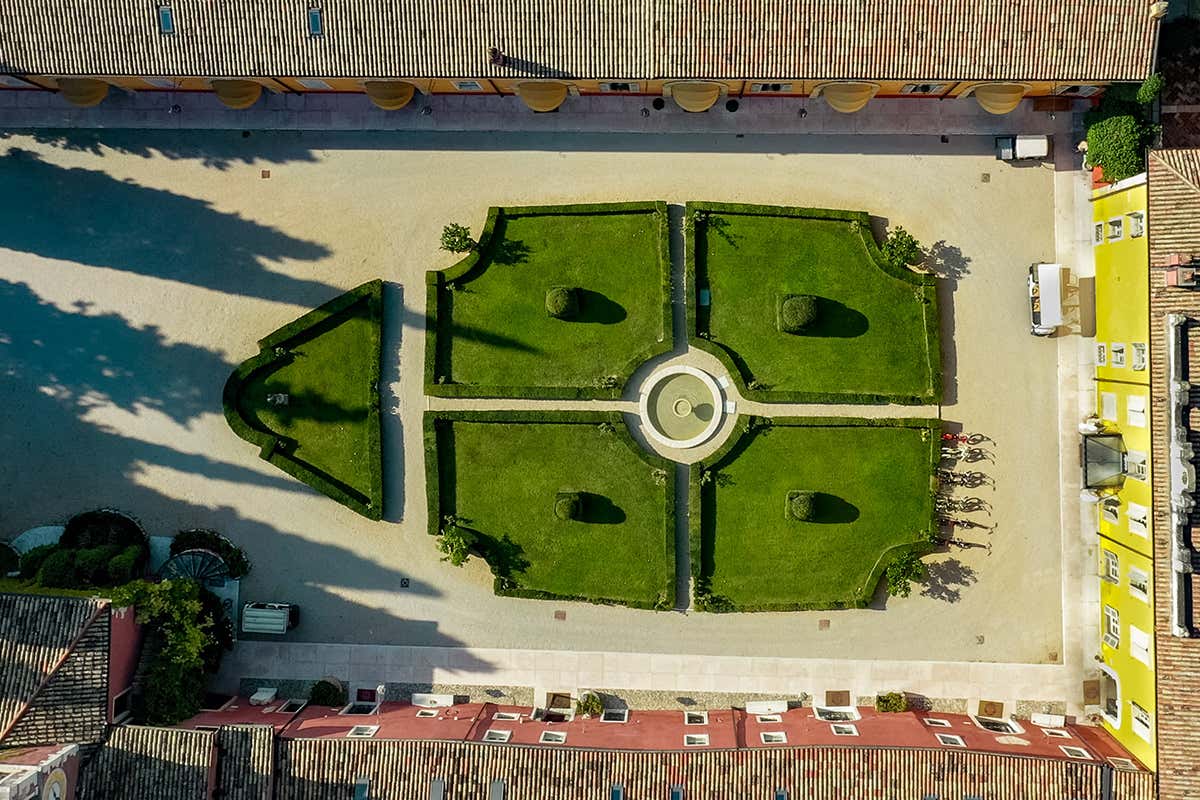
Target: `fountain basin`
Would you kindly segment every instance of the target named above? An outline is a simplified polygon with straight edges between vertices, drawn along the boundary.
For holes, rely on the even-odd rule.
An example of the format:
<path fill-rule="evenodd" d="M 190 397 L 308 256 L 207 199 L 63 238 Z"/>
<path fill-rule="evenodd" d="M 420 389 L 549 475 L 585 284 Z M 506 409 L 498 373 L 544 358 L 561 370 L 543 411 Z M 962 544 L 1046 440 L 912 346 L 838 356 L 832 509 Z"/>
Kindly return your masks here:
<path fill-rule="evenodd" d="M 641 395 L 639 410 L 645 432 L 651 439 L 664 446 L 676 449 L 685 449 L 698 446 L 708 440 L 720 426 L 724 412 L 722 392 L 715 379 L 703 370 L 685 365 L 674 365 L 652 374 L 647 383 L 649 388 Z"/>

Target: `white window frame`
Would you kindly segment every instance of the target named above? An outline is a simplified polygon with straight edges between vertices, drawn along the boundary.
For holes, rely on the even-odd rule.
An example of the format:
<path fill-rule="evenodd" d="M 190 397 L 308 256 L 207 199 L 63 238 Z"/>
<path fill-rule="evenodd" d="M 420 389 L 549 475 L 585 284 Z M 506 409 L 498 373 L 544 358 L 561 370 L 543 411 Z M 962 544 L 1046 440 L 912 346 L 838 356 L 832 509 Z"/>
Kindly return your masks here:
<path fill-rule="evenodd" d="M 1116 526 L 1120 521 L 1120 499 L 1114 496 L 1111 496 L 1104 499 L 1100 504 L 1100 511 L 1102 519 Z"/>
<path fill-rule="evenodd" d="M 1108 604 L 1103 604 L 1103 643 L 1113 649 L 1119 649 L 1121 640 L 1121 634 L 1120 615 L 1119 610 Z"/>
<path fill-rule="evenodd" d="M 513 731 L 509 729 L 503 729 L 489 728 L 484 734 L 482 741 L 493 743 L 506 743 L 510 741 L 512 736 Z"/>
<path fill-rule="evenodd" d="M 938 718 L 928 718 L 928 717 L 923 720 L 925 725 L 929 727 L 948 728 L 952 727 L 951 723 L 949 720 Z"/>
<path fill-rule="evenodd" d="M 567 740 L 567 733 L 564 731 L 557 731 L 545 730 L 540 733 L 539 740 L 539 744 L 565 744 Z"/>
<path fill-rule="evenodd" d="M 314 3 L 311 3 L 307 6 L 305 15 L 307 35 L 311 38 L 320 38 L 324 36 L 325 30 L 323 11 L 322 7 Z"/>
<path fill-rule="evenodd" d="M 1122 719 L 1122 698 L 1123 692 L 1119 675 L 1106 664 L 1099 664 L 1100 671 L 1115 685 L 1116 696 L 1114 705 L 1117 711 L 1117 716 L 1112 716 L 1108 713 L 1103 691 L 1100 700 L 1101 716 L 1115 729 L 1120 730 Z M 1101 686 L 1105 684 L 1102 679 Z"/>
<path fill-rule="evenodd" d="M 1152 634 L 1137 627 L 1131 624 L 1129 627 L 1129 649 L 1132 657 L 1147 666 L 1152 666 L 1152 659 L 1151 648 Z"/>
<path fill-rule="evenodd" d="M 782 731 L 761 731 L 760 736 L 761 744 L 787 744 L 788 741 L 786 732 Z"/>
<path fill-rule="evenodd" d="M 629 708 L 614 708 L 612 709 L 605 709 L 600 716 L 600 722 L 606 723 L 617 724 L 627 723 L 629 718 Z"/>
<path fill-rule="evenodd" d="M 1110 358 L 1111 366 L 1118 368 L 1124 368 L 1126 365 L 1126 343 L 1112 343 L 1110 347 Z"/>
<path fill-rule="evenodd" d="M 1127 214 L 1129 221 L 1130 238 L 1137 238 L 1143 236 L 1145 232 L 1145 214 L 1140 211 L 1135 211 Z"/>
<path fill-rule="evenodd" d="M 1153 742 L 1153 714 L 1135 702 L 1130 701 L 1131 728 L 1136 735 L 1148 742 Z M 1140 719 L 1139 714 L 1144 715 L 1145 719 Z"/>
<path fill-rule="evenodd" d="M 1119 584 L 1120 580 L 1120 560 L 1118 555 L 1110 550 L 1102 548 L 1102 556 L 1104 563 L 1104 577 L 1113 584 Z"/>
<path fill-rule="evenodd" d="M 132 687 L 116 694 L 111 701 L 111 707 L 113 714 L 112 724 L 119 724 L 130 718 L 132 714 L 132 704 L 123 712 L 118 715 L 115 711 L 117 701 L 128 696 L 132 700 Z"/>
<path fill-rule="evenodd" d="M 703 726 L 709 724 L 708 711 L 684 711 L 684 724 L 687 726 Z"/>
<path fill-rule="evenodd" d="M 620 94 L 635 94 L 640 92 L 641 88 L 641 84 L 636 81 L 606 81 L 599 84 L 600 91 L 605 93 Z M 612 87 L 617 85 L 628 86 L 628 89 L 614 89 Z"/>
<path fill-rule="evenodd" d="M 1106 240 L 1105 235 L 1105 222 L 1095 222 L 1093 230 L 1093 246 L 1099 246 L 1104 244 Z"/>
<path fill-rule="evenodd" d="M 1021 735 L 1025 733 L 1023 726 L 1014 719 L 1006 717 L 993 717 L 970 714 L 969 716 L 976 726 L 987 733 L 995 735 Z M 991 730 L 984 725 L 983 721 L 1005 724 L 1009 729 L 1003 732 L 999 732 Z"/>
<path fill-rule="evenodd" d="M 938 732 L 935 736 L 941 746 L 950 747 L 966 748 L 967 746 L 963 737 L 955 734 L 950 734 Z"/>
<path fill-rule="evenodd" d="M 788 94 L 793 93 L 793 83 L 789 82 L 771 82 L 751 82 L 749 92 L 752 94 Z M 780 88 L 771 88 L 776 86 Z"/>
<path fill-rule="evenodd" d="M 1069 758 L 1077 760 L 1094 760 L 1091 754 L 1085 749 L 1081 747 L 1073 745 L 1059 745 L 1059 749 Z"/>
<path fill-rule="evenodd" d="M 1131 502 L 1127 504 L 1126 515 L 1130 532 L 1141 537 L 1148 537 L 1149 529 L 1148 521 L 1149 519 L 1149 509 L 1141 504 Z"/>
<path fill-rule="evenodd" d="M 1127 575 L 1128 579 L 1129 593 L 1134 597 L 1144 602 L 1149 602 L 1149 582 L 1150 576 L 1144 571 L 1136 567 L 1131 566 L 1128 571 Z M 1135 586 L 1135 581 L 1144 585 L 1145 589 L 1140 589 Z"/>
<path fill-rule="evenodd" d="M 356 716 L 368 716 L 379 713 L 381 703 L 377 701 L 370 703 L 366 701 L 350 701 L 339 713 L 339 715 Z M 364 712 L 351 714 L 350 709 L 357 705 L 369 705 L 373 706 L 372 710 Z"/>
<path fill-rule="evenodd" d="M 1069 739 L 1073 738 L 1067 730 L 1059 728 L 1043 728 L 1042 730 L 1045 735 L 1052 738 L 1056 738 Z"/>
<path fill-rule="evenodd" d="M 829 706 L 814 706 L 814 714 L 819 720 L 830 722 L 849 722 L 861 720 L 861 716 L 857 708 L 852 706 L 841 707 Z M 847 720 L 843 720 L 831 719 L 829 714 L 836 714 L 849 716 Z"/>
<path fill-rule="evenodd" d="M 423 708 L 417 711 L 415 717 L 419 719 L 431 718 L 435 718 L 439 716 L 439 710 Z"/>
<path fill-rule="evenodd" d="M 1108 361 L 1107 356 L 1108 349 L 1106 343 L 1101 342 L 1097 342 L 1095 346 L 1096 347 L 1095 354 L 1096 352 L 1095 360 L 1096 366 L 1102 367 L 1107 366 Z"/>
<path fill-rule="evenodd" d="M 761 724 L 774 723 L 782 723 L 782 716 L 779 714 L 765 714 L 756 716 L 756 721 Z"/>
<path fill-rule="evenodd" d="M 517 712 L 495 712 L 492 717 L 492 721 L 519 721 L 522 715 Z"/>
<path fill-rule="evenodd" d="M 156 9 L 156 22 L 159 34 L 166 36 L 174 35 L 177 31 L 177 27 L 175 23 L 173 3 L 159 3 Z"/>
<path fill-rule="evenodd" d="M 380 725 L 356 725 L 346 732 L 346 738 L 374 738 L 379 729 Z"/>
<path fill-rule="evenodd" d="M 859 733 L 856 725 L 851 723 L 842 722 L 838 723 L 833 723 L 830 725 L 831 731 L 834 736 L 849 736 L 858 737 Z"/>
<path fill-rule="evenodd" d="M 1132 355 L 1131 368 L 1136 371 L 1144 371 L 1148 366 L 1148 344 L 1144 342 L 1133 342 L 1131 346 Z"/>
<path fill-rule="evenodd" d="M 702 734 L 684 734 L 684 747 L 708 747 L 710 742 L 709 736 L 706 732 Z"/>
<path fill-rule="evenodd" d="M 476 93 L 485 91 L 481 82 L 477 80 L 458 80 L 453 82 L 455 87 L 455 90 L 459 92 L 472 92 Z"/>
<path fill-rule="evenodd" d="M 1122 239 L 1124 235 L 1124 221 L 1123 217 L 1118 217 L 1107 220 L 1106 225 L 1106 239 L 1110 241 L 1114 241 Z"/>
<path fill-rule="evenodd" d="M 1109 763 L 1116 769 L 1127 771 L 1139 771 L 1137 766 L 1132 759 L 1121 757 L 1110 756 L 1108 759 Z"/>

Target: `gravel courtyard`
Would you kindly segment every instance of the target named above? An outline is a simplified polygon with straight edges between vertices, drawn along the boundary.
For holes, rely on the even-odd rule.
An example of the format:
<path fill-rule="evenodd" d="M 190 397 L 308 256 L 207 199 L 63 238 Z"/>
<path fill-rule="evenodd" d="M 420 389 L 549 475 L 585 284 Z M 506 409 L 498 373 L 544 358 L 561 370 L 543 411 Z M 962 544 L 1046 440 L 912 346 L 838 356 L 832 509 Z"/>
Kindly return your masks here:
<path fill-rule="evenodd" d="M 138 515 L 154 535 L 196 526 L 219 529 L 245 548 L 255 567 L 242 586 L 242 600 L 289 601 L 304 609 L 293 640 L 839 658 L 1055 663 L 1062 658 L 1064 609 L 1058 454 L 1058 352 L 1054 343 L 1029 336 L 1024 270 L 1055 255 L 1053 169 L 1009 167 L 994 160 L 991 137 L 819 136 L 476 134 L 74 132 L 0 135 L 0 355 L 1 385 L 0 539 L 96 506 L 116 506 Z M 981 466 L 997 483 L 976 492 L 994 506 L 994 532 L 967 532 L 976 547 L 931 556 L 931 587 L 865 610 L 742 615 L 679 614 L 493 597 L 487 566 L 475 558 L 461 571 L 441 561 L 426 527 L 421 443 L 424 273 L 457 260 L 437 247 L 441 227 L 452 220 L 479 230 L 489 206 L 661 199 L 745 202 L 866 210 L 932 244 L 940 271 L 952 275 L 943 291 L 944 420 L 994 438 L 995 462 Z M 385 279 L 384 412 L 386 522 L 371 523 L 275 470 L 227 428 L 220 391 L 232 367 L 255 351 L 256 339 L 351 287 L 378 276 Z"/>

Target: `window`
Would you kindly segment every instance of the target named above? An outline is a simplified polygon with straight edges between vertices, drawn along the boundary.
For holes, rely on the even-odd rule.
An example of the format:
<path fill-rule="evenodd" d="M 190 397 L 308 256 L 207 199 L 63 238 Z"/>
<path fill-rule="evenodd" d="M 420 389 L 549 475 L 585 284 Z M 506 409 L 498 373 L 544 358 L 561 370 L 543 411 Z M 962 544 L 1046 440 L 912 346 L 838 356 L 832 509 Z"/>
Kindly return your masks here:
<path fill-rule="evenodd" d="M 1122 343 L 1112 343 L 1110 350 L 1111 366 L 1122 368 L 1126 366 L 1126 346 Z"/>
<path fill-rule="evenodd" d="M 938 741 L 942 746 L 953 747 L 959 747 L 966 748 L 965 740 L 960 736 L 951 734 L 937 733 L 935 735 Z"/>
<path fill-rule="evenodd" d="M 834 724 L 830 726 L 834 736 L 858 736 L 859 734 L 856 726 L 852 724 Z"/>
<path fill-rule="evenodd" d="M 489 729 L 484 733 L 483 742 L 502 743 L 506 743 L 511 739 L 512 731 L 503 729 Z"/>
<path fill-rule="evenodd" d="M 1101 674 L 1101 706 L 1103 715 L 1112 727 L 1119 729 L 1121 725 L 1121 689 L 1117 675 L 1106 664 L 1100 664 Z"/>
<path fill-rule="evenodd" d="M 1024 733 L 1024 729 L 1014 721 L 997 717 L 974 716 L 973 714 L 972 718 L 976 725 L 983 729 L 994 733 L 1009 734 L 1019 734 Z"/>
<path fill-rule="evenodd" d="M 1148 348 L 1147 344 L 1142 342 L 1132 344 L 1132 369 L 1136 371 L 1142 371 L 1146 369 L 1148 362 Z"/>
<path fill-rule="evenodd" d="M 793 84 L 789 83 L 752 83 L 750 89 L 751 93 L 791 93 L 793 90 Z"/>
<path fill-rule="evenodd" d="M 1105 644 L 1114 649 L 1119 647 L 1121 633 L 1119 612 L 1111 606 L 1105 604 L 1104 609 L 1104 633 L 1103 640 Z"/>
<path fill-rule="evenodd" d="M 1123 218 L 1118 217 L 1107 221 L 1107 240 L 1120 240 L 1123 236 Z"/>
<path fill-rule="evenodd" d="M 347 738 L 373 738 L 379 729 L 378 725 L 355 725 L 346 734 Z"/>
<path fill-rule="evenodd" d="M 500 721 L 519 721 L 521 717 L 520 713 L 512 712 L 496 712 L 493 716 L 493 720 Z"/>
<path fill-rule="evenodd" d="M 1147 456 L 1146 452 L 1130 450 L 1124 454 L 1124 474 L 1141 481 L 1146 481 L 1148 478 L 1148 469 Z"/>
<path fill-rule="evenodd" d="M 139 80 L 155 88 L 166 89 L 172 89 L 177 88 L 177 83 L 174 79 L 166 78 L 152 78 L 144 77 Z"/>
<path fill-rule="evenodd" d="M 709 738 L 708 734 L 686 734 L 684 737 L 684 745 L 688 747 L 709 746 Z"/>
<path fill-rule="evenodd" d="M 374 702 L 355 702 L 348 705 L 339 712 L 342 715 L 370 715 L 378 712 L 379 704 Z"/>
<path fill-rule="evenodd" d="M 610 800 L 625 800 L 624 786 L 619 784 L 615 784 L 611 787 Z"/>
<path fill-rule="evenodd" d="M 127 689 L 114 697 L 112 707 L 112 719 L 113 723 L 118 723 L 124 720 L 130 715 L 131 711 L 132 689 Z"/>
<path fill-rule="evenodd" d="M 1148 508 L 1142 505 L 1130 502 L 1128 505 L 1127 510 L 1128 523 L 1130 532 L 1144 537 L 1148 535 Z"/>
<path fill-rule="evenodd" d="M 1147 741 L 1151 741 L 1151 716 L 1149 712 L 1136 703 L 1131 701 L 1130 705 L 1132 721 L 1131 726 L 1135 734 Z"/>
<path fill-rule="evenodd" d="M 310 79 L 297 79 L 297 82 L 306 89 L 327 91 L 333 89 L 326 81 L 319 79 Z"/>
<path fill-rule="evenodd" d="M 1047 728 L 1043 728 L 1044 735 L 1054 738 L 1071 738 L 1071 734 L 1067 731 L 1063 729 Z"/>
<path fill-rule="evenodd" d="M 1067 745 L 1060 745 L 1059 748 L 1069 758 L 1081 760 L 1093 760 L 1088 751 L 1080 747 Z"/>
<path fill-rule="evenodd" d="M 1119 757 L 1110 757 L 1108 760 L 1116 769 L 1136 771 L 1138 767 L 1131 759 Z"/>
<path fill-rule="evenodd" d="M 1127 397 L 1127 422 L 1130 426 L 1137 427 L 1146 427 L 1146 398 L 1142 395 L 1131 395 Z"/>
<path fill-rule="evenodd" d="M 616 723 L 624 723 L 628 722 L 629 714 L 629 710 L 625 708 L 620 709 L 605 709 L 600 720 L 601 722 Z"/>
<path fill-rule="evenodd" d="M 307 23 L 309 36 L 314 37 L 320 37 L 324 34 L 323 25 L 323 19 L 322 8 L 315 6 L 310 6 L 307 11 Z"/>
<path fill-rule="evenodd" d="M 850 707 L 822 707 L 818 706 L 814 708 L 815 716 L 819 719 L 830 722 L 834 722 L 855 721 L 861 718 L 856 708 Z"/>
<path fill-rule="evenodd" d="M 307 705 L 307 701 L 302 699 L 289 699 L 276 710 L 280 713 L 296 713 L 303 709 Z"/>
<path fill-rule="evenodd" d="M 440 712 L 434 709 L 421 709 L 416 714 L 416 718 L 420 719 L 429 718 L 436 718 Z M 500 718 L 497 714 L 495 718 Z"/>
<path fill-rule="evenodd" d="M 454 84 L 457 91 L 464 92 L 478 92 L 483 91 L 483 86 L 479 81 L 471 80 L 464 80 L 460 81 L 455 81 Z"/>
<path fill-rule="evenodd" d="M 1118 524 L 1120 519 L 1120 502 L 1118 498 L 1114 497 L 1107 497 L 1100 505 L 1102 518 L 1107 522 L 1114 524 Z"/>
<path fill-rule="evenodd" d="M 925 718 L 924 723 L 930 727 L 937 727 L 948 728 L 952 726 L 949 720 L 934 718 Z"/>
<path fill-rule="evenodd" d="M 161 34 L 166 35 L 172 35 L 176 31 L 174 22 L 173 9 L 172 5 L 159 5 L 157 12 L 158 26 Z"/>
<path fill-rule="evenodd" d="M 1148 585 L 1148 574 L 1142 570 L 1134 567 L 1130 567 L 1128 574 L 1129 591 L 1131 595 L 1143 601 L 1148 602 L 1149 598 Z"/>
<path fill-rule="evenodd" d="M 1101 92 L 1101 87 L 1086 85 L 1069 85 L 1060 87 L 1055 90 L 1055 94 L 1060 95 L 1072 95 L 1082 97 L 1089 97 Z"/>
<path fill-rule="evenodd" d="M 763 744 L 787 744 L 787 737 L 785 732 L 779 731 L 773 732 L 760 732 L 760 737 Z"/>
<path fill-rule="evenodd" d="M 1150 653 L 1150 633 L 1130 624 L 1129 629 L 1129 638 L 1130 652 L 1133 657 L 1147 666 L 1151 666 Z"/>
<path fill-rule="evenodd" d="M 1107 392 L 1101 392 L 1101 417 L 1105 420 L 1117 422 L 1117 399 L 1115 393 Z"/>
<path fill-rule="evenodd" d="M 543 731 L 540 736 L 539 743 L 546 744 L 562 744 L 566 742 L 567 736 L 566 732 L 556 731 Z"/>
<path fill-rule="evenodd" d="M 1093 235 L 1093 244 L 1094 246 L 1103 244 L 1105 240 L 1104 229 L 1104 223 L 1100 222 L 1094 224 Z"/>
<path fill-rule="evenodd" d="M 1102 550 L 1104 562 L 1104 572 L 1103 577 L 1108 581 L 1115 584 L 1119 584 L 1120 578 L 1120 568 L 1118 555 L 1108 550 Z"/>
<path fill-rule="evenodd" d="M 782 719 L 780 714 L 768 714 L 766 715 L 757 715 L 756 718 L 757 722 L 762 723 L 781 723 Z"/>
<path fill-rule="evenodd" d="M 1144 214 L 1141 212 L 1133 212 L 1127 215 L 1129 217 L 1130 237 L 1133 238 L 1141 237 L 1144 233 Z"/>
<path fill-rule="evenodd" d="M 707 725 L 709 721 L 708 718 L 708 713 L 705 711 L 684 711 L 685 719 L 685 725 Z"/>
<path fill-rule="evenodd" d="M 934 84 L 918 84 L 914 83 L 904 85 L 901 90 L 901 94 L 909 95 L 910 94 L 921 94 L 926 95 L 941 94 L 945 92 L 947 88 L 947 84 L 938 83 Z"/>
<path fill-rule="evenodd" d="M 608 93 L 635 93 L 639 91 L 639 84 L 635 82 L 604 82 L 600 84 L 600 91 Z"/>
<path fill-rule="evenodd" d="M 1108 361 L 1107 356 L 1107 347 L 1105 343 L 1096 343 L 1096 355 L 1095 362 L 1097 366 L 1106 366 Z"/>

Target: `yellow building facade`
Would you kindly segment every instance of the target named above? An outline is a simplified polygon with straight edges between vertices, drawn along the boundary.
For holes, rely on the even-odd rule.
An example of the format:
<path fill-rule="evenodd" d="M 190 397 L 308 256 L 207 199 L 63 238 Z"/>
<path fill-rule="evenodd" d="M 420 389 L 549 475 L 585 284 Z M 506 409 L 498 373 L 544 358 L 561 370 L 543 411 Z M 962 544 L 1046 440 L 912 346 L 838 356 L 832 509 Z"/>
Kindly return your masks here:
<path fill-rule="evenodd" d="M 1099 640 L 1102 659 L 1101 705 L 1103 726 L 1149 769 L 1156 767 L 1152 520 L 1151 515 L 1151 433 L 1149 343 L 1149 259 L 1146 232 L 1147 191 L 1145 174 L 1092 193 L 1096 328 L 1095 340 L 1096 434 L 1085 438 L 1086 480 L 1096 502 L 1100 588 Z"/>

